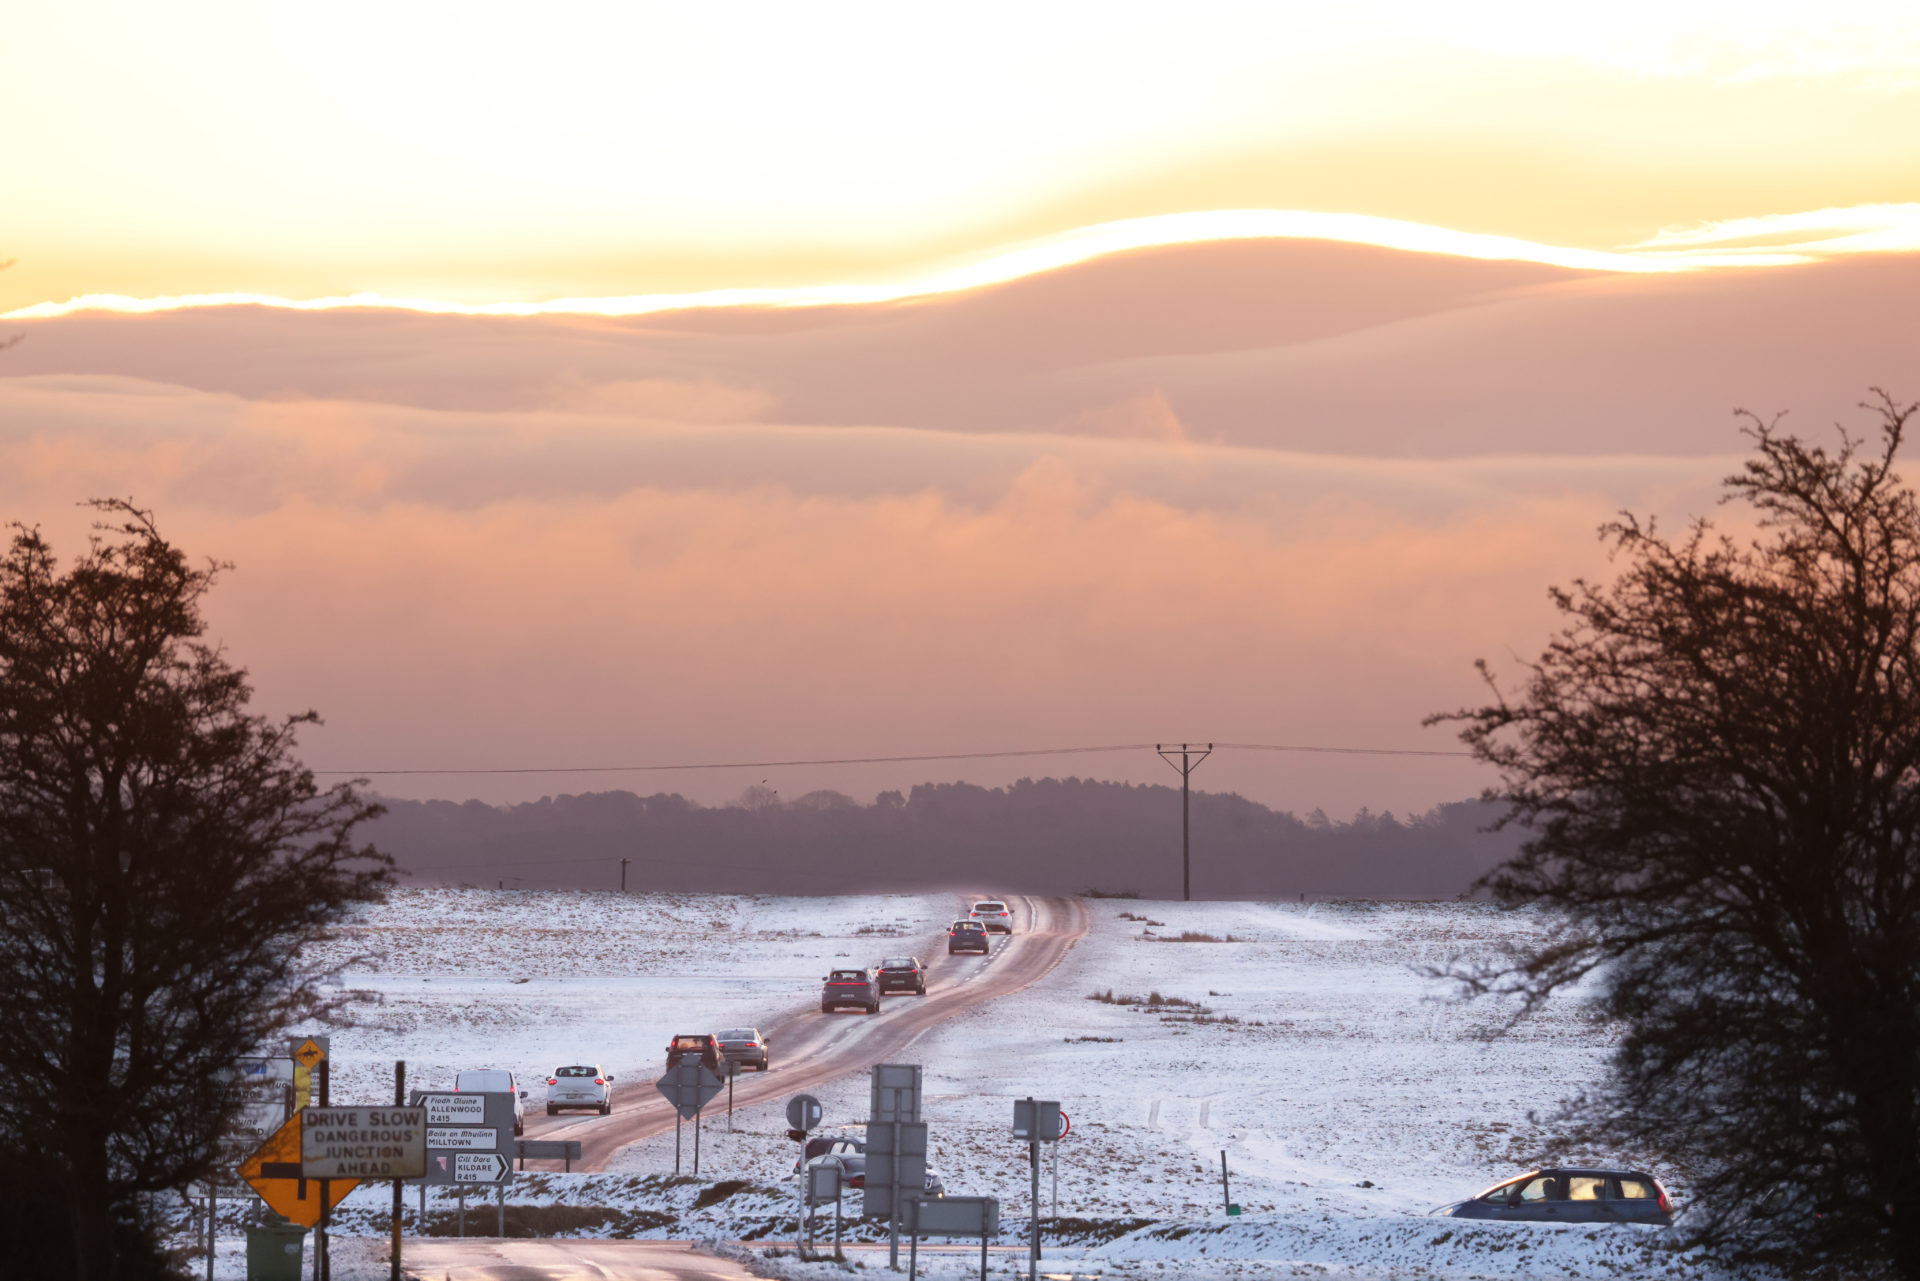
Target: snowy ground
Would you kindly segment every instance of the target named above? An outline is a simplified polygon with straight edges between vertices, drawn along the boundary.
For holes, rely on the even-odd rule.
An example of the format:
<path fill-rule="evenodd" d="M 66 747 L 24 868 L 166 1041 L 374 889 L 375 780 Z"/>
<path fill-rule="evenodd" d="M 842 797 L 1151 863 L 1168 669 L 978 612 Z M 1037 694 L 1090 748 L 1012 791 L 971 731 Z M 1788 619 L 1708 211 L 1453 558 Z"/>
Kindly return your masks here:
<path fill-rule="evenodd" d="M 1023 1240 L 1030 1207 L 1024 1149 L 1010 1138 L 1011 1100 L 1029 1094 L 1063 1101 L 1074 1131 L 1058 1148 L 1058 1231 L 1045 1271 L 1112 1276 L 1715 1277 L 1714 1268 L 1674 1252 L 1674 1234 L 1653 1229 L 1468 1224 L 1425 1214 L 1535 1163 L 1623 1157 L 1548 1149 L 1542 1123 L 1558 1104 L 1598 1079 L 1610 1035 L 1570 1000 L 1492 1039 L 1509 1011 L 1486 1003 L 1463 1005 L 1420 970 L 1534 928 L 1528 918 L 1461 903 L 1188 904 L 1093 900 L 1093 933 L 1039 986 L 941 1025 L 907 1056 L 925 1065 L 932 1155 L 952 1194 L 1000 1196 L 1008 1241 Z M 421 1084 L 443 1084 L 457 1066 L 504 1066 L 541 1079 L 559 1057 L 595 1057 L 635 1086 L 651 1078 L 670 1033 L 761 1021 L 809 1000 L 825 964 L 894 950 L 876 926 L 916 943 L 951 916 L 948 898 L 814 899 L 413 890 L 363 920 L 356 941 L 384 958 L 353 982 L 386 994 L 375 1025 L 334 1032 L 335 1099 L 377 1098 L 399 1056 Z M 509 1214 L 544 1232 L 791 1242 L 791 1145 L 776 1106 L 761 1106 L 705 1127 L 700 1180 L 672 1183 L 672 1135 L 637 1144 L 605 1175 L 524 1175 L 509 1193 Z M 821 1088 L 827 1129 L 857 1135 L 869 1087 L 861 1075 Z M 755 1256 L 769 1275 L 831 1276 L 839 1266 Z M 350 1197 L 345 1218 L 375 1232 L 385 1193 Z M 965 1275 L 978 1256 L 944 1255 L 921 1261 L 937 1275 Z M 1241 1217 L 1224 1216 L 1219 1171 L 1224 1150 Z M 475 1201 L 469 1231 L 491 1233 L 494 1211 Z M 1052 1163 L 1042 1181 L 1042 1213 L 1051 1218 Z M 433 1203 L 437 1227 L 450 1226 L 450 1201 Z M 996 1253 L 996 1275 L 1024 1261 Z M 1684 1202 L 1677 1171 L 1658 1171 Z M 1187 931 L 1224 940 L 1171 942 Z"/>

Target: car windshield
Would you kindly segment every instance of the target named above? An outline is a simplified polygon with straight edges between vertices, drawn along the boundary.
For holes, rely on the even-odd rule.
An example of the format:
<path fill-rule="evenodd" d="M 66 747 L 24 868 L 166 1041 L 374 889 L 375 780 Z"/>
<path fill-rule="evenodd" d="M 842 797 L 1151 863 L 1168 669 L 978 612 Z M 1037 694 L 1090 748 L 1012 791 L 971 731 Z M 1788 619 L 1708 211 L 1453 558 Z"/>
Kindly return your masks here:
<path fill-rule="evenodd" d="M 910 969 L 915 967 L 915 961 L 911 958 L 886 958 L 881 963 L 881 968 L 888 969 Z"/>
<path fill-rule="evenodd" d="M 675 1048 L 692 1048 L 697 1049 L 706 1047 L 710 1039 L 705 1035 L 683 1035 L 675 1037 Z"/>
<path fill-rule="evenodd" d="M 964 921 L 956 922 L 953 928 L 958 931 L 981 930 L 984 928 L 978 921 Z"/>
<path fill-rule="evenodd" d="M 576 1066 L 559 1067 L 554 1074 L 556 1078 L 593 1078 L 599 1075 L 595 1068 L 588 1066 Z"/>
<path fill-rule="evenodd" d="M 755 1039 L 756 1033 L 751 1029 L 734 1029 L 718 1033 L 719 1040 L 728 1041 L 751 1041 Z"/>
<path fill-rule="evenodd" d="M 998 913 L 1006 911 L 1005 904 L 998 902 L 983 902 L 975 905 L 973 909 L 975 912 L 990 913 Z"/>
<path fill-rule="evenodd" d="M 851 970 L 835 970 L 830 977 L 830 981 L 837 982 L 865 982 L 867 978 L 865 971 Z"/>

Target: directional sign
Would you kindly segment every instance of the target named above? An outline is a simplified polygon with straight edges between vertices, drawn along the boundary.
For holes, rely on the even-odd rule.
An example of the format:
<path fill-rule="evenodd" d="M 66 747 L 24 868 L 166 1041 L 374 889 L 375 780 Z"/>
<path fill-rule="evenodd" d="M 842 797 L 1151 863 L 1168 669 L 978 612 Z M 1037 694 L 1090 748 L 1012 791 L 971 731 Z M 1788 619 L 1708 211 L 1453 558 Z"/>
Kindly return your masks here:
<path fill-rule="evenodd" d="M 301 1174 L 308 1179 L 394 1179 L 424 1176 L 426 1163 L 426 1109 L 419 1107 L 309 1107 L 301 1111 Z"/>
<path fill-rule="evenodd" d="M 493 1127 L 477 1126 L 428 1126 L 426 1130 L 426 1147 L 438 1151 L 492 1151 L 498 1149 L 498 1132 Z"/>
<path fill-rule="evenodd" d="M 656 1084 L 658 1090 L 678 1112 L 682 1119 L 692 1119 L 723 1087 L 722 1079 L 698 1060 L 683 1059 L 666 1071 Z"/>
<path fill-rule="evenodd" d="M 425 1113 L 425 1172 L 421 1182 L 437 1185 L 465 1182 L 504 1182 L 506 1177 L 462 1175 L 460 1164 L 462 1159 L 500 1157 L 507 1169 L 519 1153 L 515 1132 L 515 1097 L 509 1092 L 438 1093 L 421 1091 L 413 1094 L 413 1103 Z M 480 1162 L 488 1171 L 497 1168 L 490 1160 Z"/>
<path fill-rule="evenodd" d="M 811 1131 L 819 1125 L 823 1115 L 822 1105 L 816 1097 L 809 1094 L 798 1094 L 788 1101 L 786 1113 L 790 1126 L 796 1130 Z"/>
<path fill-rule="evenodd" d="M 877 1064 L 872 1067 L 870 1089 L 870 1118 L 875 1121 L 918 1122 L 921 1118 L 922 1066 L 914 1064 Z"/>
<path fill-rule="evenodd" d="M 942 1199 L 915 1199 L 909 1203 L 912 1207 L 908 1220 L 910 1230 L 926 1235 L 963 1236 L 995 1236 L 999 1229 L 999 1203 L 996 1198 L 980 1197 L 947 1197 Z"/>
<path fill-rule="evenodd" d="M 510 1178 L 512 1168 L 508 1158 L 498 1153 L 456 1153 L 453 1157 L 453 1181 L 457 1183 L 496 1183 L 503 1182 Z"/>
<path fill-rule="evenodd" d="M 477 1093 L 415 1093 L 415 1102 L 426 1109 L 428 1126 L 452 1125 L 479 1125 L 485 1123 L 485 1095 Z"/>
<path fill-rule="evenodd" d="M 300 1178 L 301 1138 L 302 1124 L 300 1115 L 290 1118 L 251 1155 L 240 1164 L 239 1174 L 271 1208 L 288 1220 L 309 1227 L 317 1225 L 321 1216 L 321 1182 Z M 337 1204 L 360 1183 L 358 1179 L 335 1179 L 326 1184 L 328 1209 Z"/>

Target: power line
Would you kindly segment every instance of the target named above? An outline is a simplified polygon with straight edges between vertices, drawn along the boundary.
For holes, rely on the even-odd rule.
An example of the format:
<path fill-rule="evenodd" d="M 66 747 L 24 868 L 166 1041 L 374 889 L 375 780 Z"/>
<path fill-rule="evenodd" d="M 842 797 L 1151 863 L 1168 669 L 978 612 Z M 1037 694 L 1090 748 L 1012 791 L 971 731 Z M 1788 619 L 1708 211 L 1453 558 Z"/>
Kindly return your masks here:
<path fill-rule="evenodd" d="M 403 768 L 350 770 L 334 769 L 313 771 L 318 776 L 384 777 L 414 775 L 522 775 L 663 772 L 925 762 L 1055 756 L 1154 750 L 1154 742 L 1087 746 L 997 750 L 991 751 L 780 760 L 571 766 Z M 1220 743 L 1219 748 L 1313 754 L 1449 758 L 1469 758 L 1473 753 L 1458 751 L 1294 744 Z"/>

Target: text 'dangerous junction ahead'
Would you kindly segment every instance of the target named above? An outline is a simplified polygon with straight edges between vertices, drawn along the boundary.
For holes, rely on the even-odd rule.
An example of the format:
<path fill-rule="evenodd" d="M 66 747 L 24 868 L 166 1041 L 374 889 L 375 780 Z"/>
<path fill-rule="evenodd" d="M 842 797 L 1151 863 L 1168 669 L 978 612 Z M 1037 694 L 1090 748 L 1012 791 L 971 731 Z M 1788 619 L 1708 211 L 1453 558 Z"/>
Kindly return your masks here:
<path fill-rule="evenodd" d="M 301 1111 L 301 1176 L 307 1179 L 384 1179 L 419 1178 L 425 1173 L 427 1117 L 424 1107 L 364 1106 L 356 1107 L 309 1107 Z"/>

